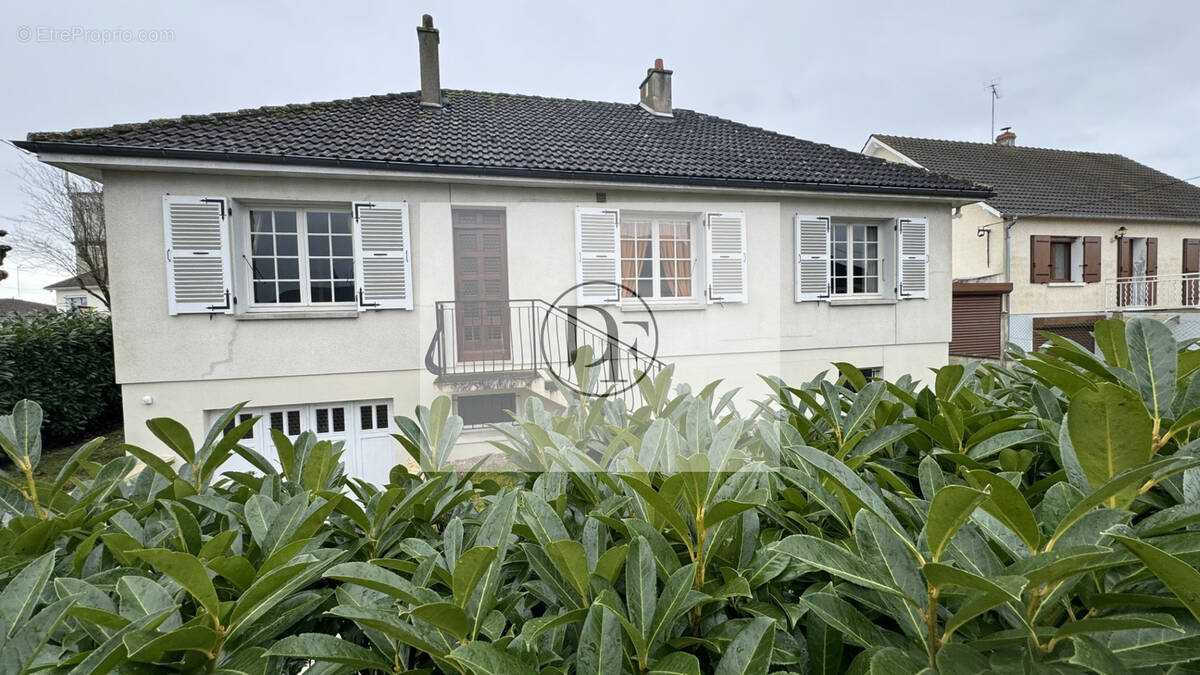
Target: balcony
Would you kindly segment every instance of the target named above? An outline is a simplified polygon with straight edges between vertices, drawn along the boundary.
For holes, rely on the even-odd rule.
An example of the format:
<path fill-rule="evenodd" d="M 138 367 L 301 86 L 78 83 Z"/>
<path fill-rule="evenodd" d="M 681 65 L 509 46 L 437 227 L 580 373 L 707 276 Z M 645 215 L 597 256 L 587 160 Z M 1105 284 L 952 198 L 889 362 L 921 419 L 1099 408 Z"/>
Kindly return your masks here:
<path fill-rule="evenodd" d="M 653 356 L 641 350 L 636 341 L 628 343 L 619 338 L 613 325 L 601 327 L 582 319 L 574 307 L 559 307 L 540 299 L 518 299 L 503 301 L 440 301 L 435 304 L 435 332 L 425 356 L 426 369 L 436 375 L 438 384 L 453 384 L 478 390 L 527 387 L 539 379 L 551 380 L 564 387 L 622 399 L 628 408 L 640 407 L 643 403 L 637 383 L 642 377 L 654 377 L 664 365 Z M 593 356 L 588 368 L 582 370 L 586 382 L 581 384 L 576 359 L 583 346 L 589 347 Z"/>
<path fill-rule="evenodd" d="M 1164 275 L 1112 279 L 1104 281 L 1104 306 L 1107 311 L 1120 312 L 1177 310 L 1184 309 L 1200 309 L 1200 274 L 1192 274 Z"/>

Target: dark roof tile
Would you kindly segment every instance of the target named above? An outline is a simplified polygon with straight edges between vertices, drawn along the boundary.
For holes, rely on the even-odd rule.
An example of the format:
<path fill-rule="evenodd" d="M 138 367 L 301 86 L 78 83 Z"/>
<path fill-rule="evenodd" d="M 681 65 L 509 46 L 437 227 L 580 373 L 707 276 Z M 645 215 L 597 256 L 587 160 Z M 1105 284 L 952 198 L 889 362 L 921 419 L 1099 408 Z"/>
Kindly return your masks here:
<path fill-rule="evenodd" d="M 1112 154 L 906 137 L 876 134 L 875 138 L 927 169 L 963 177 L 992 188 L 996 194 L 986 202 L 1007 216 L 1094 217 L 1157 220 L 1200 220 L 1200 188 L 1117 154 Z"/>
<path fill-rule="evenodd" d="M 418 93 L 402 93 L 307 104 L 268 107 L 92 129 L 30 134 L 19 146 L 31 149 L 133 155 L 202 156 L 209 152 L 247 161 L 279 161 L 282 157 L 300 163 L 384 164 L 400 169 L 546 175 L 659 182 L 702 182 L 737 186 L 982 196 L 988 190 L 952 177 L 878 159 L 684 109 L 676 109 L 672 118 L 654 116 L 637 105 L 469 91 L 447 90 L 444 109 L 421 108 Z"/>

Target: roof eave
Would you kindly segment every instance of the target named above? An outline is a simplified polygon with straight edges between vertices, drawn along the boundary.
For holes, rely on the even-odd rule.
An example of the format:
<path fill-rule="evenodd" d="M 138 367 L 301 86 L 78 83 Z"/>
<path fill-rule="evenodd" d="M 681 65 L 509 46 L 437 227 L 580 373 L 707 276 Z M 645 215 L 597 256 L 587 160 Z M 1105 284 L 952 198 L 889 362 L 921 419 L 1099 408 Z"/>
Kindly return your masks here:
<path fill-rule="evenodd" d="M 886 195 L 984 199 L 994 196 L 994 192 L 974 189 L 953 189 L 831 183 L 752 180 L 708 177 L 526 168 L 371 160 L 199 150 L 171 148 L 158 148 L 25 140 L 12 142 L 16 147 L 35 153 L 71 153 L 102 156 L 142 158 L 191 159 L 318 167 L 325 166 L 466 175 L 475 175 L 639 183 L 659 183 L 669 185 L 688 185 L 737 189 L 779 189 L 816 192 L 845 192 Z"/>

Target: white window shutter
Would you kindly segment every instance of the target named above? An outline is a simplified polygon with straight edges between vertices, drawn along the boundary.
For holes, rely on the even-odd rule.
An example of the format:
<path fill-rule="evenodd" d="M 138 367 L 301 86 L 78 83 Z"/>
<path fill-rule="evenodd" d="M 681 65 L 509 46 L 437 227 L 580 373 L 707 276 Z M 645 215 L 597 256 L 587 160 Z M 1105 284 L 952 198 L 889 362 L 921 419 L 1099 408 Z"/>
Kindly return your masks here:
<path fill-rule="evenodd" d="M 407 202 L 355 202 L 352 207 L 353 218 L 357 293 L 356 301 L 360 312 L 370 309 L 412 309 L 414 301 L 411 249 L 411 224 Z"/>
<path fill-rule="evenodd" d="M 928 235 L 929 225 L 927 219 L 900 219 L 898 223 L 898 267 L 897 271 L 898 283 L 898 295 L 900 299 L 929 298 L 929 258 Z"/>
<path fill-rule="evenodd" d="M 216 197 L 198 197 L 165 195 L 163 200 L 167 277 L 168 310 L 171 315 L 195 313 L 232 313 L 232 298 L 230 236 L 228 225 L 229 199 Z"/>
<path fill-rule="evenodd" d="M 744 213 L 707 213 L 706 217 L 708 277 L 708 303 L 746 303 L 748 298 L 747 265 L 745 225 Z"/>
<path fill-rule="evenodd" d="M 619 210 L 579 206 L 576 211 L 577 268 L 577 301 L 579 305 L 597 305 L 618 304 L 620 300 L 618 287 L 621 282 L 620 269 L 621 259 L 620 255 Z"/>
<path fill-rule="evenodd" d="M 825 300 L 830 297 L 830 252 L 831 222 L 829 216 L 796 215 L 794 220 L 795 274 L 795 298 L 797 302 L 806 301 Z"/>

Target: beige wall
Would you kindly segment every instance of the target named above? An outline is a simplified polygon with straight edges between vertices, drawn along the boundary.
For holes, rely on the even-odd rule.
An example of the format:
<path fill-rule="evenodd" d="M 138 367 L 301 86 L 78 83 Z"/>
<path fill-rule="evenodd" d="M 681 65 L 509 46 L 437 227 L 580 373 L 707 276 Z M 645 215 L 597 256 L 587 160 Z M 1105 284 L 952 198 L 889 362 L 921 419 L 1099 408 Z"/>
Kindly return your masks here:
<path fill-rule="evenodd" d="M 434 377 L 423 368 L 424 352 L 433 334 L 435 301 L 453 299 L 451 205 L 502 206 L 507 212 L 510 297 L 552 299 L 576 283 L 574 208 L 596 205 L 595 188 L 556 189 L 337 178 L 105 171 L 105 187 L 118 381 L 123 385 L 129 442 L 147 439 L 143 421 L 153 416 L 176 416 L 198 434 L 203 412 L 247 399 L 258 406 L 390 398 L 401 415 L 435 395 Z M 746 213 L 749 302 L 656 310 L 661 360 L 677 363 L 677 381 L 701 385 L 716 378 L 743 389 L 743 400 L 766 393 L 758 374 L 782 374 L 791 380 L 808 379 L 837 359 L 884 368 L 886 377 L 928 377 L 928 368 L 944 364 L 950 335 L 951 237 L 950 205 L 928 200 L 777 197 L 731 193 L 609 191 L 605 207 L 679 212 L 738 211 Z M 238 200 L 297 202 L 408 201 L 413 228 L 415 309 L 363 312 L 347 318 L 247 320 L 225 315 L 167 315 L 162 212 L 163 194 L 223 196 Z M 844 306 L 794 301 L 793 218 L 797 213 L 866 218 L 924 217 L 930 220 L 930 299 Z"/>
<path fill-rule="evenodd" d="M 1104 282 L 1081 284 L 1030 284 L 1030 236 L 1038 235 L 1084 237 L 1097 235 L 1101 240 L 1102 280 L 1112 280 L 1117 278 L 1117 245 L 1113 234 L 1122 225 L 1128 228 L 1127 237 L 1158 237 L 1158 275 L 1177 275 L 1182 273 L 1182 239 L 1200 237 L 1200 224 L 1152 223 L 1129 221 L 1105 221 L 1066 219 L 1022 218 L 1012 228 L 1012 273 L 1014 288 L 1011 297 L 1011 313 L 1017 314 L 1085 313 L 1105 310 L 1105 286 Z M 1081 263 L 1073 259 L 1072 264 Z"/>
<path fill-rule="evenodd" d="M 959 216 L 953 220 L 953 248 L 954 254 L 953 275 L 955 279 L 964 280 L 979 279 L 989 276 L 988 281 L 1002 280 L 1004 272 L 1004 245 L 1005 227 L 1001 217 L 994 212 L 985 208 L 981 202 L 962 206 Z M 979 236 L 980 229 L 986 227 L 989 234 Z"/>

